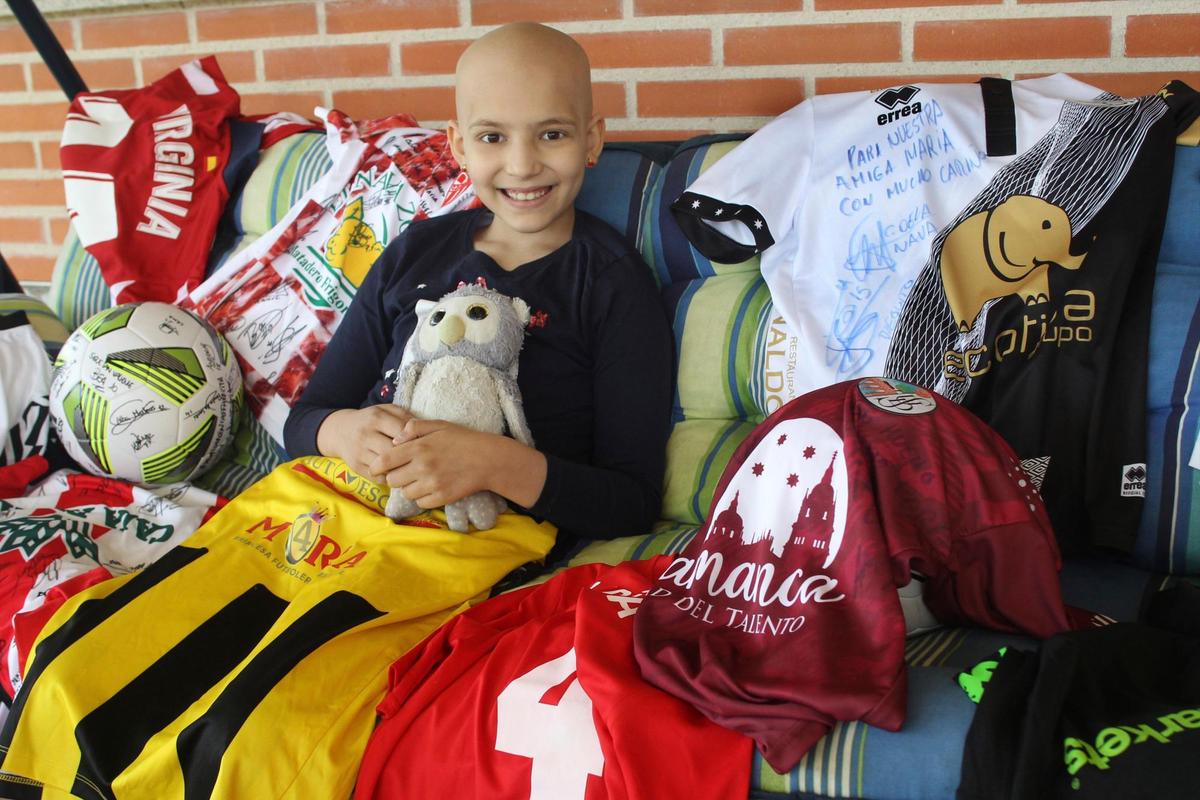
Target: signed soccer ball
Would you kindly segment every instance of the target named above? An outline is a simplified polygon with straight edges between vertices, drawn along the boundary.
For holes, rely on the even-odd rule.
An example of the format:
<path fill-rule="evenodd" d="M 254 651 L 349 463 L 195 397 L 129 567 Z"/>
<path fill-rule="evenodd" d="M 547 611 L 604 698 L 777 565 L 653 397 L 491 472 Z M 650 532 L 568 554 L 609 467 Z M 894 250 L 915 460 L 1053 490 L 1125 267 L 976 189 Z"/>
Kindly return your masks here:
<path fill-rule="evenodd" d="M 56 432 L 69 454 L 88 471 L 149 486 L 188 480 L 210 467 L 232 442 L 243 399 L 242 380 L 237 362 L 226 340 L 207 323 L 184 310 L 166 303 L 144 302 L 119 306 L 94 315 L 68 338 L 57 357 L 50 395 L 51 413 Z"/>

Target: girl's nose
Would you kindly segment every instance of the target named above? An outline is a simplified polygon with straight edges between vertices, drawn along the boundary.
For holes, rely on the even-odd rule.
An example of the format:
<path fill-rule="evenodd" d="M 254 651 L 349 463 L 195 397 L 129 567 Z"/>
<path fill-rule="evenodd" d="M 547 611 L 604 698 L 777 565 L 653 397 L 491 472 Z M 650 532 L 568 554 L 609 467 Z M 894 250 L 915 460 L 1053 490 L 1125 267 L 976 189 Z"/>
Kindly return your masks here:
<path fill-rule="evenodd" d="M 534 176 L 540 169 L 540 163 L 535 148 L 527 144 L 513 143 L 508 152 L 507 170 L 512 176 L 520 178 Z"/>

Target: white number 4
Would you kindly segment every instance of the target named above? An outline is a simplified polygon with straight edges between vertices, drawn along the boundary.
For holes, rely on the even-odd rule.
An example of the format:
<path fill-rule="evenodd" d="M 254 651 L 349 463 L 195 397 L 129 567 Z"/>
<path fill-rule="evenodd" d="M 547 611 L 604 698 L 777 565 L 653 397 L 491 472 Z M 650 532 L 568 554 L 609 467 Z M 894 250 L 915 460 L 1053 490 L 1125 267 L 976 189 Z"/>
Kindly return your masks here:
<path fill-rule="evenodd" d="M 562 656 L 544 663 L 512 681 L 500 694 L 497 700 L 496 750 L 532 759 L 530 800 L 584 800 L 587 775 L 602 776 L 604 766 L 604 758 L 592 716 L 592 703 L 576 677 L 576 655 L 573 648 Z M 570 684 L 556 705 L 542 703 L 542 697 L 552 688 L 560 685 L 570 677 Z"/>

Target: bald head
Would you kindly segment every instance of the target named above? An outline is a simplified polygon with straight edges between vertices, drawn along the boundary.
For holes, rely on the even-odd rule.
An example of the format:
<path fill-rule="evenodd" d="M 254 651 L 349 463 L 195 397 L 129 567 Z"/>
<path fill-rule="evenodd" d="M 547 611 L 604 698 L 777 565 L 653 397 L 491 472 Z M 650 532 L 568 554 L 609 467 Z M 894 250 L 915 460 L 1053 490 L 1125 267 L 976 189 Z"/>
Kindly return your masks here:
<path fill-rule="evenodd" d="M 460 121 L 471 118 L 471 108 L 477 96 L 500 84 L 528 81 L 549 82 L 583 120 L 592 116 L 592 99 L 589 61 L 582 47 L 568 35 L 547 26 L 530 22 L 520 22 L 506 25 L 491 31 L 470 45 L 459 59 L 456 71 L 456 111 Z"/>

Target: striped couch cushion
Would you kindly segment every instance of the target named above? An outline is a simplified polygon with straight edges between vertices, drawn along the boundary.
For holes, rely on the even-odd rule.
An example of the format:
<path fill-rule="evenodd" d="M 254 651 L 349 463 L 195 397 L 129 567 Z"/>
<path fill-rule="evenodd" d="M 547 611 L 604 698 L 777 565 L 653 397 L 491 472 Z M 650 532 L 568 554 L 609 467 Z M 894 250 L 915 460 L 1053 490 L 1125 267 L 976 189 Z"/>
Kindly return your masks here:
<path fill-rule="evenodd" d="M 1200 147 L 1178 145 L 1169 208 L 1153 293 L 1147 406 L 1148 426 L 1147 495 L 1135 549 L 1136 563 L 1145 568 L 1172 574 L 1200 575 L 1200 471 L 1187 466 L 1200 430 L 1200 228 L 1195 221 L 1200 217 Z"/>
<path fill-rule="evenodd" d="M 731 272 L 759 272 L 759 256 L 737 264 L 723 264 L 711 261 L 692 246 L 675 221 L 670 211 L 670 204 L 704 171 L 738 144 L 745 136 L 704 136 L 682 143 L 665 168 L 662 177 L 653 188 L 643 223 L 646 229 L 643 239 L 642 254 L 662 285 Z"/>
<path fill-rule="evenodd" d="M 42 340 L 48 355 L 52 358 L 57 355 L 69 332 L 52 310 L 45 304 L 32 296 L 21 293 L 0 293 L 0 316 L 23 312 L 37 336 Z"/>

